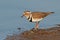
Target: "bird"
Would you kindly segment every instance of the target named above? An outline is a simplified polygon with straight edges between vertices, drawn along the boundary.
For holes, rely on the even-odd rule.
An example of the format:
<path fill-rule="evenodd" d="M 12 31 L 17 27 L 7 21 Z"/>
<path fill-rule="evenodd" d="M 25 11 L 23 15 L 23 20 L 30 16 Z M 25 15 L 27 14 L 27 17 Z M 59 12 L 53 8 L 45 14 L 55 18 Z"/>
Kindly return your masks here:
<path fill-rule="evenodd" d="M 22 13 L 24 14 L 20 17 L 26 17 L 28 21 L 29 19 L 29 22 L 33 22 L 36 23 L 34 30 L 35 28 L 35 30 L 39 28 L 39 22 L 45 18 L 47 16 L 54 13 L 55 12 L 36 12 L 38 11 L 32 12 L 28 10 L 26 10 Z"/>

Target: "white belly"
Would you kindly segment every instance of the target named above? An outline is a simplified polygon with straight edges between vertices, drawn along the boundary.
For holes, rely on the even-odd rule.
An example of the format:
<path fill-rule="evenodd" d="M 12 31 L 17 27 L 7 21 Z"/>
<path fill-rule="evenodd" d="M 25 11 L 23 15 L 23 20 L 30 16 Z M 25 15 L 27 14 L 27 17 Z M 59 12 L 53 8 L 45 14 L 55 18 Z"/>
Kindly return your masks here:
<path fill-rule="evenodd" d="M 37 22 L 42 20 L 44 18 L 37 19 L 33 19 L 32 17 L 32 22 Z"/>

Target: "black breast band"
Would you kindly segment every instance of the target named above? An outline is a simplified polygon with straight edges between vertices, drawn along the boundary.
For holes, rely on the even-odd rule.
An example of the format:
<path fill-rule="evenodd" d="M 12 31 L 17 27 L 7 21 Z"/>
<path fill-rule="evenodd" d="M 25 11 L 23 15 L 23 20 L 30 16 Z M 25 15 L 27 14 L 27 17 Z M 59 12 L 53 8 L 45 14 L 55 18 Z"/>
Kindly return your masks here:
<path fill-rule="evenodd" d="M 31 23 L 32 21 L 32 17 L 29 16 L 28 19 Z"/>
<path fill-rule="evenodd" d="M 31 19 L 28 21 L 32 22 L 32 16 Z"/>

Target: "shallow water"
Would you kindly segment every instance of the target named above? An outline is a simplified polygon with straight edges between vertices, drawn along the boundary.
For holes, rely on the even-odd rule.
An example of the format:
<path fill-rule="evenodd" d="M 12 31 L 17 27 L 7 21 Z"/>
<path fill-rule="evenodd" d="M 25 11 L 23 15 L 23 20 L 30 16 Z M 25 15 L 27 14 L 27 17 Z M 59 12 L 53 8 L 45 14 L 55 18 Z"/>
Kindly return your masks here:
<path fill-rule="evenodd" d="M 14 0 L 12 0 L 12 2 L 7 0 L 3 2 L 2 0 L 0 0 L 1 5 L 0 5 L 0 40 L 3 40 L 7 35 L 10 35 L 15 33 L 19 33 L 19 32 L 17 28 L 19 28 L 19 27 L 22 28 L 23 30 L 28 30 L 34 27 L 35 23 L 30 23 L 26 20 L 26 18 L 21 18 L 21 16 L 24 10 L 27 9 L 32 11 L 54 11 L 55 12 L 55 14 L 53 14 L 46 17 L 44 20 L 41 21 L 39 25 L 40 26 L 40 28 L 49 28 L 49 27 L 53 27 L 55 24 L 60 24 L 60 7 L 59 4 L 60 4 L 60 1 L 57 1 L 55 0 L 55 1 L 53 1 L 51 0 L 51 1 L 41 1 L 41 2 L 37 1 L 37 3 L 36 3 L 36 1 L 33 3 L 33 1 L 31 1 L 29 2 L 29 1 L 20 1 L 20 0 L 18 0 L 16 1 L 16 0 L 15 1 Z M 42 2 L 45 2 L 42 4 Z M 33 4 L 31 5 L 31 3 Z M 48 2 L 50 2 L 48 3 Z M 21 5 L 21 4 L 23 4 Z M 37 4 L 35 5 L 35 4 Z M 39 3 L 40 3 L 40 4 Z M 39 5 L 40 5 L 40 6 Z M 46 6 L 45 6 L 46 5 Z M 39 7 L 38 7 L 39 6 Z"/>

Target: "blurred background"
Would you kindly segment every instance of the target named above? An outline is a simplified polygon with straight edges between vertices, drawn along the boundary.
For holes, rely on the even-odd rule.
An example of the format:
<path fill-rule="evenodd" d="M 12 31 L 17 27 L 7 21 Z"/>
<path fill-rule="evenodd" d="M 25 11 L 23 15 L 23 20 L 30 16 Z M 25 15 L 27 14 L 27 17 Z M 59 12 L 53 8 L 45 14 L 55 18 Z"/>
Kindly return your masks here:
<path fill-rule="evenodd" d="M 56 13 L 51 15 L 50 15 L 45 18 L 45 19 L 41 21 L 39 26 L 41 27 L 39 28 L 47 28 L 52 27 L 56 24 L 60 24 L 60 0 L 0 0 L 0 40 L 6 39 L 4 38 L 8 35 L 12 35 L 14 33 L 18 33 L 17 27 L 18 28 L 22 28 L 23 30 L 27 30 L 32 29 L 35 25 L 34 24 L 36 23 L 31 23 L 27 20 L 25 19 L 27 18 L 21 18 L 21 16 L 25 10 L 28 10 L 33 12 L 34 11 L 43 11 L 41 12 L 45 11 L 43 12 L 51 11 Z"/>

